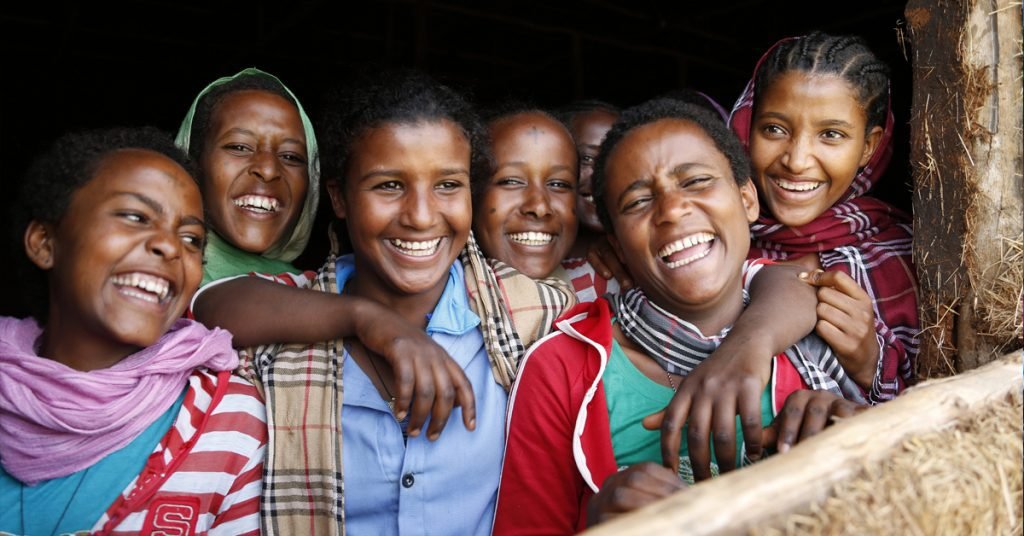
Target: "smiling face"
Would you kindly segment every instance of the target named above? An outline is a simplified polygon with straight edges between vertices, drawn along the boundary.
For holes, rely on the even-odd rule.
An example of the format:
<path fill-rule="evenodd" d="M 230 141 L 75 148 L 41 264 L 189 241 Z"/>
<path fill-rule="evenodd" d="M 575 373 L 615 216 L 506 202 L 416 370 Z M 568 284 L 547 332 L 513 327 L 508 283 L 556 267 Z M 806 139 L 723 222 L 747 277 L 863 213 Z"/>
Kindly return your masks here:
<path fill-rule="evenodd" d="M 859 169 L 869 161 L 881 138 L 882 127 L 866 128 L 866 114 L 853 89 L 846 81 L 836 75 L 811 75 L 798 71 L 791 71 L 778 76 L 759 96 L 751 126 L 750 149 L 755 181 L 769 212 L 782 223 L 793 228 L 810 223 L 843 197 Z"/>
<path fill-rule="evenodd" d="M 138 348 L 152 345 L 183 313 L 202 278 L 202 251 L 205 235 L 201 197 L 193 178 L 175 162 L 157 152 L 135 149 L 114 151 L 103 159 L 89 182 L 73 193 L 67 210 L 57 225 L 32 222 L 26 233 L 26 249 L 32 261 L 48 272 L 50 307 L 46 330 L 80 351 L 123 356 Z"/>
<path fill-rule="evenodd" d="M 396 298 L 427 294 L 435 303 L 444 288 L 449 270 L 468 239 L 472 215 L 470 188 L 470 144 L 458 125 L 448 120 L 413 123 L 388 123 L 366 130 L 352 146 L 344 184 L 333 181 L 327 184 L 335 214 L 346 221 L 355 257 L 356 273 L 353 283 L 361 295 L 374 296 L 384 304 Z"/>
<path fill-rule="evenodd" d="M 309 182 L 306 138 L 300 115 L 295 105 L 278 95 L 261 90 L 241 90 L 224 96 L 212 114 L 210 128 L 199 161 L 202 172 L 202 188 L 212 228 L 228 242 L 244 251 L 260 254 L 281 241 L 289 238 L 302 210 Z"/>
<path fill-rule="evenodd" d="M 577 200 L 577 208 L 580 224 L 593 231 L 604 232 L 596 212 L 593 198 L 592 179 L 594 162 L 599 152 L 601 142 L 616 120 L 617 115 L 609 111 L 600 109 L 575 114 L 569 124 L 570 131 L 575 140 L 579 158 L 580 175 Z"/>
<path fill-rule="evenodd" d="M 577 159 L 573 142 L 565 128 L 558 122 L 541 113 L 522 113 L 497 120 L 490 127 L 492 150 L 496 164 L 495 171 L 475 206 L 474 229 L 484 254 L 507 263 L 530 277 L 536 278 L 547 277 L 560 265 L 575 241 L 577 226 L 575 207 L 576 201 Z"/>
<path fill-rule="evenodd" d="M 700 327 L 706 333 L 715 333 L 732 323 L 742 307 L 741 267 L 746 258 L 750 242 L 748 224 L 756 218 L 758 207 L 755 189 L 750 181 L 738 187 L 727 159 L 697 124 L 682 119 L 662 119 L 638 127 L 626 133 L 608 156 L 605 169 L 607 182 L 604 198 L 613 226 L 612 244 L 639 286 L 653 302 Z"/>

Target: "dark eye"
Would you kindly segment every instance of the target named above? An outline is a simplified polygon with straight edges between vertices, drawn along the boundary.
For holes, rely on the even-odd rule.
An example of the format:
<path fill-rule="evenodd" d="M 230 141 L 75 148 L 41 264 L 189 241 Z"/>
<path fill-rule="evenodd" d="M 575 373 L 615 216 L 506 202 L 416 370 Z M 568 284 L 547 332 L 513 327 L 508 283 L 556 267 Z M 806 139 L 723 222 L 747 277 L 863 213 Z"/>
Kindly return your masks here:
<path fill-rule="evenodd" d="M 553 189 L 567 191 L 575 191 L 575 185 L 571 182 L 567 180 L 561 179 L 553 179 L 548 181 L 548 186 Z"/>
<path fill-rule="evenodd" d="M 624 204 L 621 209 L 621 213 L 631 213 L 640 211 L 650 203 L 651 197 L 649 196 L 639 196 L 628 200 Z"/>
<path fill-rule="evenodd" d="M 784 136 L 786 133 L 784 129 L 780 126 L 776 124 L 768 124 L 761 129 L 764 133 L 770 137 L 777 137 Z"/>
<path fill-rule="evenodd" d="M 194 234 L 190 233 L 182 234 L 182 241 L 188 246 L 197 250 L 202 250 L 205 244 L 205 240 L 204 237 Z"/>
<path fill-rule="evenodd" d="M 830 140 L 838 140 L 846 138 L 845 133 L 834 129 L 830 129 L 825 131 L 821 134 L 825 139 Z"/>
<path fill-rule="evenodd" d="M 688 178 L 683 181 L 683 187 L 689 189 L 699 188 L 705 186 L 709 185 L 714 178 L 710 176 L 698 176 L 694 177 Z"/>
<path fill-rule="evenodd" d="M 446 191 L 455 191 L 465 186 L 462 182 L 455 180 L 444 180 L 437 185 L 438 189 Z"/>
<path fill-rule="evenodd" d="M 591 155 L 585 154 L 580 154 L 580 165 L 591 166 L 595 163 L 595 157 Z"/>
<path fill-rule="evenodd" d="M 139 212 L 131 211 L 125 211 L 118 213 L 118 217 L 133 223 L 145 223 L 149 221 L 149 219 L 146 215 Z"/>
<path fill-rule="evenodd" d="M 294 153 L 285 153 L 281 155 L 281 158 L 290 164 L 301 165 L 305 165 L 307 162 L 306 158 L 300 154 Z"/>
<path fill-rule="evenodd" d="M 243 144 L 235 143 L 224 144 L 223 148 L 229 151 L 238 153 L 242 153 L 249 152 L 250 148 Z"/>
<path fill-rule="evenodd" d="M 397 191 L 402 189 L 402 182 L 391 180 L 393 181 L 388 181 L 377 184 L 374 189 L 389 191 Z"/>
<path fill-rule="evenodd" d="M 519 177 L 511 176 L 506 177 L 501 177 L 495 180 L 496 185 L 513 187 L 518 186 L 522 186 L 526 184 L 526 181 Z"/>

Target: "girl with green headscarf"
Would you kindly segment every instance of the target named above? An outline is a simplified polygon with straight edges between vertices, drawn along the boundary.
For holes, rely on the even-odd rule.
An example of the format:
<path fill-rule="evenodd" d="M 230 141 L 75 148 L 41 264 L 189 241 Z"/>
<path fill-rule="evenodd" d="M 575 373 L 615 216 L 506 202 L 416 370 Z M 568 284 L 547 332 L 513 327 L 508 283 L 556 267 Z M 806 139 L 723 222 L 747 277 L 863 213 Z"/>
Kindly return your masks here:
<path fill-rule="evenodd" d="M 309 239 L 318 206 L 319 164 L 316 139 L 311 122 L 293 93 L 274 76 L 255 68 L 247 68 L 232 76 L 221 78 L 208 85 L 195 99 L 179 130 L 175 141 L 197 163 L 199 180 L 211 228 L 206 253 L 203 284 L 219 279 L 251 272 L 278 273 L 299 271 L 290 263 L 304 250 Z"/>

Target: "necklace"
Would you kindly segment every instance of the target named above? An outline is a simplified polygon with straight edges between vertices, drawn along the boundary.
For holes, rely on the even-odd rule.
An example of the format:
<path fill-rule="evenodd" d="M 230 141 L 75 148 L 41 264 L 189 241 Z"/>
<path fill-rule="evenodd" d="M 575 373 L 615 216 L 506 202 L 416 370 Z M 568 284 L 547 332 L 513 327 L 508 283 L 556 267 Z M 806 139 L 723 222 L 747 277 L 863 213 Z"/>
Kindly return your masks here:
<path fill-rule="evenodd" d="M 61 514 L 53 528 L 55 533 L 59 530 L 64 519 L 69 510 L 71 505 L 75 499 L 92 466 L 81 472 L 80 478 Z M 28 485 L 21 484 L 20 494 L 21 502 L 20 507 L 22 531 L 26 534 L 29 534 L 25 513 L 25 489 Z"/>
<path fill-rule="evenodd" d="M 677 391 L 677 387 L 673 379 L 671 374 L 667 371 L 665 371 L 665 372 L 669 385 L 673 391 Z"/>
<path fill-rule="evenodd" d="M 396 399 L 395 397 L 388 388 L 384 379 L 375 362 L 376 360 L 367 349 L 363 354 L 365 358 L 370 364 L 377 377 L 380 384 L 387 396 L 386 398 L 383 397 L 393 416 L 394 415 Z M 354 348 L 355 344 L 350 345 L 346 343 L 344 348 L 354 355 Z"/>

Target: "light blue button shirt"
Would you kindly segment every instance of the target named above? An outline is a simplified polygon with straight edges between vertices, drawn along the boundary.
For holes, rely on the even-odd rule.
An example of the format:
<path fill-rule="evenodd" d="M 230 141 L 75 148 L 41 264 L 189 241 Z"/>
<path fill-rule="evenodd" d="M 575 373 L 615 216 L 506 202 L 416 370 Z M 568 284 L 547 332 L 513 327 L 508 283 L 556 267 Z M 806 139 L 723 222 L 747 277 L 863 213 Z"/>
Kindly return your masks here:
<path fill-rule="evenodd" d="M 470 310 L 461 263 L 456 262 L 451 268 L 445 288 L 429 319 L 426 331 L 462 367 L 473 386 L 477 413 L 477 430 L 470 432 L 463 426 L 461 408 L 455 408 L 438 440 L 431 443 L 423 434 L 404 442 L 399 424 L 367 375 L 346 352 L 343 365 L 344 393 L 342 416 L 346 532 L 351 535 L 487 535 L 491 531 L 504 446 L 504 422 L 508 395 L 493 377 L 479 327 L 479 318 Z M 339 292 L 354 272 L 351 255 L 338 259 L 336 267 Z"/>

